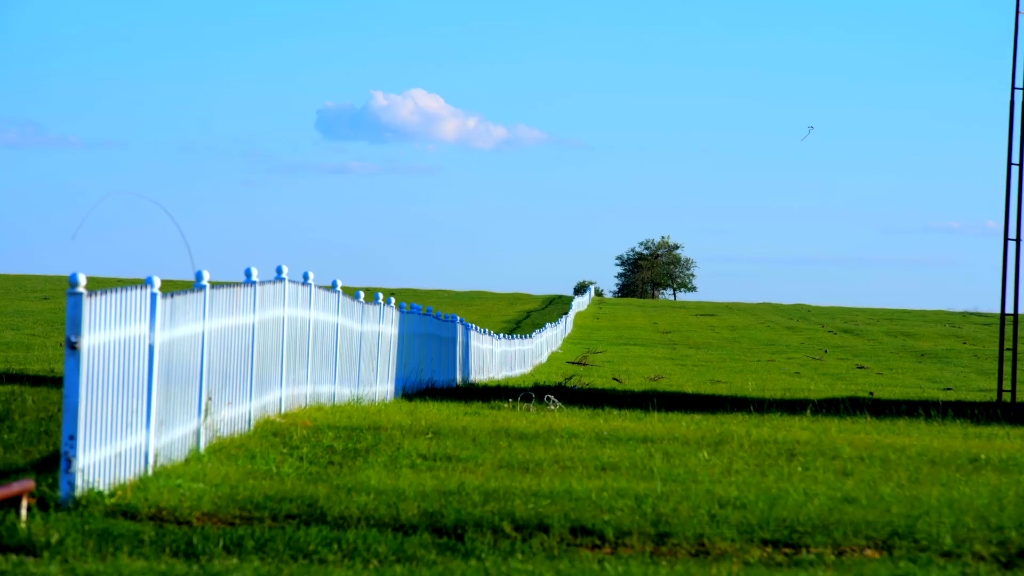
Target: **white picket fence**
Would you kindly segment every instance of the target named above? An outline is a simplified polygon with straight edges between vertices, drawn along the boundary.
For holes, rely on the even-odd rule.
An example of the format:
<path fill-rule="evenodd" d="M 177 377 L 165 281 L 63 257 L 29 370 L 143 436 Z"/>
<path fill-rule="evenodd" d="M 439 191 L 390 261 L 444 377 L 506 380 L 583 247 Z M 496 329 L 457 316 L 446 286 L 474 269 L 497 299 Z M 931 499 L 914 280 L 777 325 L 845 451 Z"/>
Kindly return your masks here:
<path fill-rule="evenodd" d="M 545 361 L 572 329 L 574 316 L 591 302 L 593 291 L 574 299 L 567 315 L 528 336 L 495 334 L 452 315 L 415 305 L 396 307 L 393 298 L 365 302 L 361 291 L 353 298 L 342 293 L 339 280 L 329 288 L 315 286 L 311 272 L 305 272 L 301 283 L 289 280 L 285 266 L 279 266 L 274 281 L 259 282 L 255 268 L 247 269 L 245 283 L 210 286 L 208 272 L 199 271 L 194 289 L 161 294 L 159 278 L 149 277 L 145 285 L 87 292 L 85 275 L 70 275 L 67 308 L 60 490 L 63 502 L 90 489 L 106 490 L 200 451 L 215 439 L 248 431 L 261 419 L 314 404 L 384 401 L 429 387 L 446 387 L 519 375 Z"/>

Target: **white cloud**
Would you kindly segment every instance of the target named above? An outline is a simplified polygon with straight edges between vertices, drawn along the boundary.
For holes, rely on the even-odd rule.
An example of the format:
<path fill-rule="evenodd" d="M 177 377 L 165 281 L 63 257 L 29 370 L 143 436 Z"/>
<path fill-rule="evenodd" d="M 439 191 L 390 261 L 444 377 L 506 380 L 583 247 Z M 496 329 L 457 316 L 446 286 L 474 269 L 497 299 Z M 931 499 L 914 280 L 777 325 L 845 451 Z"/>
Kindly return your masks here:
<path fill-rule="evenodd" d="M 84 144 L 76 137 L 49 133 L 34 123 L 22 121 L 13 121 L 0 119 L 0 148 L 45 148 L 80 147 Z"/>
<path fill-rule="evenodd" d="M 939 232 L 959 234 L 967 234 L 974 235 L 998 233 L 1002 228 L 1002 224 L 992 220 L 986 220 L 983 222 L 959 221 L 933 222 L 926 225 L 926 230 L 933 232 Z"/>
<path fill-rule="evenodd" d="M 339 104 L 328 102 L 318 110 L 315 127 L 324 137 L 332 140 L 363 141 L 376 144 L 403 141 L 456 144 L 481 149 L 490 149 L 503 145 L 530 145 L 543 143 L 549 138 L 543 131 L 522 124 L 506 126 L 488 121 L 483 116 L 467 112 L 446 103 L 442 97 L 415 87 L 400 94 L 388 94 L 381 91 L 371 91 L 371 99 L 360 108 L 348 103 Z"/>

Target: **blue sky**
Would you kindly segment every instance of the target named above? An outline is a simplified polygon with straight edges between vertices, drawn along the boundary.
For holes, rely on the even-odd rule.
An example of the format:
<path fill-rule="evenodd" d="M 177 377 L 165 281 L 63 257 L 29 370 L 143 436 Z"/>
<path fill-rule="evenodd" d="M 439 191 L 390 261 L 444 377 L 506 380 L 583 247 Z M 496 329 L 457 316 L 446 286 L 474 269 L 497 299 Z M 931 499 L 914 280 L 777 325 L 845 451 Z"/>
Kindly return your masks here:
<path fill-rule="evenodd" d="M 157 208 L 132 196 L 113 196 L 94 211 L 73 242 L 70 237 L 89 208 L 110 192 L 142 193 L 164 204 L 184 228 L 197 262 L 217 280 L 241 280 L 244 267 L 256 265 L 267 279 L 278 262 L 347 284 L 566 293 L 582 277 L 612 287 L 615 255 L 642 239 L 670 233 L 699 264 L 695 299 L 980 310 L 997 309 L 1012 2 L 875 2 L 401 3 L 110 2 L 95 4 L 0 0 L 0 273 L 189 277 L 188 255 L 172 223 Z"/>

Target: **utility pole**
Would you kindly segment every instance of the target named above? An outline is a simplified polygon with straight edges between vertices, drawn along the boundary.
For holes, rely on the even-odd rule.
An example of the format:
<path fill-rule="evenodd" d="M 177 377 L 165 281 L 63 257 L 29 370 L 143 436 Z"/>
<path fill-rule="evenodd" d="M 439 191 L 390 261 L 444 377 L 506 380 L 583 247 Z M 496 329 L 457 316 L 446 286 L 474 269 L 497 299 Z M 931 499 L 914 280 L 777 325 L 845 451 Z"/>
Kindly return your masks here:
<path fill-rule="evenodd" d="M 1009 393 L 1009 404 L 1016 404 L 1017 393 L 1019 327 L 1021 239 L 1022 194 L 1024 183 L 1021 178 L 1021 166 L 1024 162 L 1024 124 L 1018 132 L 1018 143 L 1014 162 L 1014 133 L 1018 113 L 1015 102 L 1019 93 L 1024 92 L 1024 88 L 1017 86 L 1018 44 L 1020 17 L 1020 0 L 1016 0 L 1012 59 L 1011 84 L 1009 111 L 1007 164 L 1006 174 L 1001 295 L 1000 303 L 997 402 L 1003 402 L 1005 393 Z M 1007 292 L 1010 281 L 1009 272 L 1010 251 L 1011 245 L 1013 249 L 1012 284 L 1012 312 L 1007 312 Z M 1010 369 L 1009 388 L 1006 387 L 1005 364 L 1006 351 L 1010 351 Z M 1012 317 L 1011 328 L 1011 344 L 1007 347 L 1007 317 Z M 1011 211 L 1014 216 L 1013 236 L 1011 237 Z M 1015 200 L 1013 193 L 1014 184 L 1016 188 Z"/>

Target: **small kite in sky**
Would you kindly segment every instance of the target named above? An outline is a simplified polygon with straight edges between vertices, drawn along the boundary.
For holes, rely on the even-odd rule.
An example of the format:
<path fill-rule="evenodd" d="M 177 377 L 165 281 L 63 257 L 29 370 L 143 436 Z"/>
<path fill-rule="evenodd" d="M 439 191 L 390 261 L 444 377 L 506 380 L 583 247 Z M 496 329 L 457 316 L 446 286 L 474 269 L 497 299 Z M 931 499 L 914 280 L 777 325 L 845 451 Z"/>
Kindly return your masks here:
<path fill-rule="evenodd" d="M 813 132 L 814 127 L 812 126 L 808 126 L 808 132 L 801 140 L 801 141 L 805 140 L 810 134 L 812 130 Z"/>

